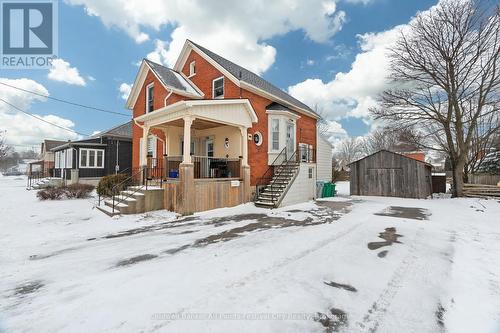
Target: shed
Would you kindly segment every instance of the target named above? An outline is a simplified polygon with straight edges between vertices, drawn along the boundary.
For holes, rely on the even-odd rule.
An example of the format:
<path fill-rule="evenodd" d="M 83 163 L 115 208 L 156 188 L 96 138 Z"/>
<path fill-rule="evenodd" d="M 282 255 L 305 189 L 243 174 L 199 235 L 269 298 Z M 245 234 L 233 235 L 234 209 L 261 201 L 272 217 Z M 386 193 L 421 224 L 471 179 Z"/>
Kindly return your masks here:
<path fill-rule="evenodd" d="M 351 172 L 350 177 L 350 191 L 351 195 L 381 196 L 386 196 L 410 198 L 426 198 L 432 194 L 431 164 L 418 160 L 393 152 L 385 150 L 384 149 L 349 164 Z"/>

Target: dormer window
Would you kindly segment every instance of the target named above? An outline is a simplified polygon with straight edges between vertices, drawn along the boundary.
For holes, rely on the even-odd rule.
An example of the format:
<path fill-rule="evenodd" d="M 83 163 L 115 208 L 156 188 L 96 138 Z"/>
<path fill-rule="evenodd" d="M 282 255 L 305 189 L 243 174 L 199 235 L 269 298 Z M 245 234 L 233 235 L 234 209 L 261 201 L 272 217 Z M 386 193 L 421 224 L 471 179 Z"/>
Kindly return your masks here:
<path fill-rule="evenodd" d="M 192 61 L 189 66 L 189 77 L 191 77 L 195 75 L 196 74 L 195 61 Z"/>
<path fill-rule="evenodd" d="M 146 113 L 152 112 L 154 109 L 154 84 L 152 83 L 146 87 Z"/>
<path fill-rule="evenodd" d="M 219 77 L 221 78 L 214 79 L 213 82 L 213 98 L 215 99 L 224 97 L 224 77 Z"/>

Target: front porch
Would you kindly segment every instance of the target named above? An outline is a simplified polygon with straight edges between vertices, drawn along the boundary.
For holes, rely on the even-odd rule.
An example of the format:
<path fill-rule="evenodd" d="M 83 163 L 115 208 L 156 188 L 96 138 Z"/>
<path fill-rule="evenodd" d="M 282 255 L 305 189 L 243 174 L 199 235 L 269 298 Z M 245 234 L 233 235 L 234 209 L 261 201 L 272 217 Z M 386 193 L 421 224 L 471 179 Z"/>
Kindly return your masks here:
<path fill-rule="evenodd" d="M 248 164 L 248 141 L 247 130 L 257 118 L 248 100 L 222 100 L 182 101 L 134 119 L 143 130 L 140 152 L 141 167 L 146 169 L 145 177 L 149 180 L 156 180 L 164 189 L 164 208 L 184 215 L 217 208 L 233 206 L 250 201 L 250 168 Z M 159 156 L 152 143 L 160 141 L 163 148 L 163 156 Z"/>

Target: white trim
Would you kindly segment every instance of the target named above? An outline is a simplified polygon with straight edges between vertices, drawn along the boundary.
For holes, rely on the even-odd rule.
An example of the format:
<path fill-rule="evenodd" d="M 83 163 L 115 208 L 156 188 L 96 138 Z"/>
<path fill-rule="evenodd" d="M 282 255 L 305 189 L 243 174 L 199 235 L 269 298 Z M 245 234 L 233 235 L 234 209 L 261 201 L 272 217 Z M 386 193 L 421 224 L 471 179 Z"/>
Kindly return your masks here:
<path fill-rule="evenodd" d="M 145 87 L 145 113 L 148 113 L 154 111 L 154 82 L 153 82 L 149 84 Z M 153 97 L 152 104 L 153 107 L 151 111 L 149 111 L 149 93 L 150 87 L 153 87 Z"/>
<path fill-rule="evenodd" d="M 215 121 L 233 126 L 238 126 L 251 127 L 253 123 L 258 123 L 258 118 L 250 103 L 247 99 L 216 99 L 214 100 L 189 100 L 179 101 L 157 110 L 152 113 L 147 113 L 133 119 L 136 122 L 147 122 L 147 126 L 155 126 L 160 124 L 163 122 L 167 122 L 183 118 L 184 116 L 193 115 L 197 118 Z M 236 119 L 234 116 L 230 117 L 231 121 L 225 121 L 218 116 L 217 112 L 224 112 L 225 106 L 236 106 L 238 105 L 243 106 L 248 114 L 249 119 Z M 220 107 L 210 113 L 202 112 L 209 107 Z"/>
<path fill-rule="evenodd" d="M 269 126 L 269 149 L 267 149 L 271 152 L 278 152 L 280 151 L 280 147 L 281 139 L 280 141 L 281 131 L 281 117 L 269 117 L 269 122 L 268 120 Z M 278 148 L 274 148 L 273 128 L 273 124 L 274 120 L 278 122 L 278 139 L 277 144 L 278 142 Z"/>
<path fill-rule="evenodd" d="M 216 78 L 212 80 L 212 98 L 215 99 L 224 99 L 225 91 L 225 87 L 224 76 L 222 76 L 217 78 Z M 215 82 L 222 79 L 222 84 L 223 94 L 220 96 L 215 97 Z"/>
<path fill-rule="evenodd" d="M 106 150 L 102 149 L 101 149 L 79 148 L 79 168 L 91 168 L 102 169 L 104 168 L 105 160 L 105 151 Z M 90 151 L 94 151 L 95 153 L 94 165 L 93 166 L 89 166 L 90 155 Z M 86 158 L 86 165 L 82 167 L 82 151 L 87 151 Z M 98 152 L 102 152 L 102 165 L 98 166 L 97 163 L 97 158 Z"/>
<path fill-rule="evenodd" d="M 190 62 L 189 67 L 189 74 L 188 78 L 190 78 L 196 75 L 196 60 L 195 62 L 194 60 Z"/>
<path fill-rule="evenodd" d="M 184 65 L 189 55 L 191 50 L 195 50 L 202 58 L 208 62 L 222 73 L 222 74 L 239 87 L 240 85 L 240 80 L 234 76 L 228 71 L 221 66 L 214 60 L 194 45 L 187 39 L 179 56 L 174 66 L 174 70 L 181 72 Z"/>

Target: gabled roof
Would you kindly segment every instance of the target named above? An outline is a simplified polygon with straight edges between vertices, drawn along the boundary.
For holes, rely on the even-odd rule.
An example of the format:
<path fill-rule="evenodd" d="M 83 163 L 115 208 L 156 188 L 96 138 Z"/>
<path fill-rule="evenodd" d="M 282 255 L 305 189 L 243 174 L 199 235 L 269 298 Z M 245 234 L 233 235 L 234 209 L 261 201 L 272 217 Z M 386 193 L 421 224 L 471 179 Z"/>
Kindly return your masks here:
<path fill-rule="evenodd" d="M 148 59 L 143 59 L 155 73 L 165 86 L 174 88 L 179 90 L 188 93 L 201 96 L 198 92 L 188 80 L 178 72 L 174 71 L 174 70 L 152 61 Z"/>
<path fill-rule="evenodd" d="M 201 98 L 204 96 L 202 92 L 182 74 L 174 70 L 147 59 L 143 59 L 139 70 L 126 103 L 127 108 L 132 109 L 134 106 L 138 97 L 147 75 L 148 71 L 151 70 L 155 76 L 165 88 L 177 94 L 191 98 Z"/>
<path fill-rule="evenodd" d="M 61 145 L 67 142 L 65 141 L 53 140 L 45 139 L 44 141 L 45 151 L 50 151 L 51 149 Z"/>
<path fill-rule="evenodd" d="M 316 117 L 320 117 L 308 106 L 262 78 L 258 75 L 232 62 L 194 42 L 187 40 L 183 50 L 184 53 L 189 45 L 193 46 L 211 59 L 233 77 L 233 80 L 245 83 L 250 86 L 273 96 L 274 98 L 284 102 L 302 111 L 310 114 Z M 182 63 L 183 52 L 181 53 L 174 68 L 180 70 Z"/>
<path fill-rule="evenodd" d="M 370 157 L 374 155 L 378 154 L 381 152 L 386 152 L 406 158 L 417 162 L 422 163 L 430 167 L 432 167 L 432 164 L 427 163 L 427 162 L 412 158 L 399 153 L 398 153 L 384 149 L 381 149 L 381 150 L 366 156 L 362 158 L 352 162 L 346 165 L 348 166 Z"/>
<path fill-rule="evenodd" d="M 129 122 L 116 126 L 110 129 L 96 134 L 91 136 L 92 138 L 101 137 L 107 136 L 112 137 L 132 138 L 132 129 L 133 121 L 129 121 Z"/>

